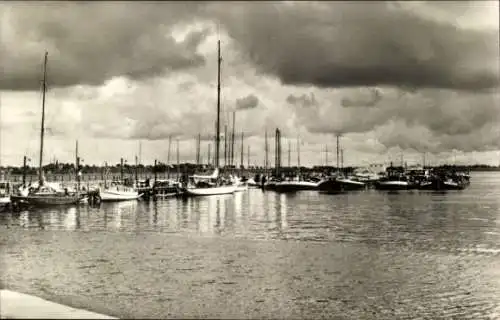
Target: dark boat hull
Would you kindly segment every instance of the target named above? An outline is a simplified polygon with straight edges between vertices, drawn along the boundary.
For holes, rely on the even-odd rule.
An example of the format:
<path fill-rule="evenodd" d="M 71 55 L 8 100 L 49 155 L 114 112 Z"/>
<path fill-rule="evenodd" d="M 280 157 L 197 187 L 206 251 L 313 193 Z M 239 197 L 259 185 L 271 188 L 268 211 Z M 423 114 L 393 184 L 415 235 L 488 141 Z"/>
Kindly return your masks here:
<path fill-rule="evenodd" d="M 341 180 L 331 179 L 322 182 L 318 185 L 318 189 L 323 192 L 330 193 L 335 193 L 344 191 L 348 191 L 363 190 L 367 188 L 367 184 L 363 183 L 351 182 L 347 180 Z"/>
<path fill-rule="evenodd" d="M 318 188 L 317 184 L 311 183 L 303 183 L 283 182 L 279 182 L 274 185 L 273 189 L 274 191 L 283 193 L 288 192 L 308 191 L 313 190 L 318 190 Z"/>
<path fill-rule="evenodd" d="M 466 188 L 467 187 L 467 183 L 449 183 L 446 181 L 441 180 L 443 179 L 434 179 L 428 183 L 424 184 L 426 185 L 421 185 L 417 188 L 420 190 L 432 190 L 436 191 L 449 190 L 462 190 Z"/>
<path fill-rule="evenodd" d="M 77 204 L 86 197 L 83 195 L 56 196 L 24 196 L 12 195 L 11 200 L 12 202 L 24 204 L 34 206 L 38 206 L 42 207 L 51 206 L 66 205 Z"/>

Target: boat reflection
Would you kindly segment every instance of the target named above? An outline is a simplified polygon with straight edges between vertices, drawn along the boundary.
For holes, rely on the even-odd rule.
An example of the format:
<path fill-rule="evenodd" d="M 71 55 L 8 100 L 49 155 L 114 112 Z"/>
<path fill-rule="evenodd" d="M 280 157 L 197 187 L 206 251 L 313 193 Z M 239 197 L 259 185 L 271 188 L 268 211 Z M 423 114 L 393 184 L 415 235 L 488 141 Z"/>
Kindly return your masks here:
<path fill-rule="evenodd" d="M 287 230 L 286 229 L 288 225 L 287 222 L 287 194 L 281 194 L 279 204 L 280 202 L 280 212 L 279 210 L 280 216 L 280 221 L 281 231 Z"/>
<path fill-rule="evenodd" d="M 72 208 L 68 208 L 63 220 L 63 228 L 69 231 L 73 231 L 79 229 L 80 219 L 80 213 L 77 207 L 70 207 Z"/>

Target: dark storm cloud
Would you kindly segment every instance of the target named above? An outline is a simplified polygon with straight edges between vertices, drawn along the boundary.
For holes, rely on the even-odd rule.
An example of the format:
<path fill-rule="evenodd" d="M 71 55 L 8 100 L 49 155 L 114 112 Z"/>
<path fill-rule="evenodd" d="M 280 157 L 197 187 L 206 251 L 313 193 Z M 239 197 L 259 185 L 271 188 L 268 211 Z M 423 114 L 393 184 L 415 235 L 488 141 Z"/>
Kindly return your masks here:
<path fill-rule="evenodd" d="M 192 31 L 182 42 L 176 42 L 171 35 L 171 27 L 179 23 L 190 23 L 197 15 L 200 4 L 188 2 L 179 3 L 169 2 L 108 3 L 102 2 L 50 2 L 25 4 L 13 2 L 1 4 L 0 8 L 3 25 L 0 53 L 2 61 L 2 77 L 0 77 L 0 88 L 10 90 L 36 90 L 40 88 L 41 68 L 44 52 L 49 51 L 48 75 L 50 87 L 61 87 L 79 84 L 99 85 L 115 76 L 127 76 L 135 79 L 157 75 L 167 70 L 175 71 L 203 65 L 204 57 L 197 53 L 197 47 L 208 34 L 208 30 Z"/>
<path fill-rule="evenodd" d="M 237 99 L 236 102 L 236 110 L 245 110 L 252 109 L 256 108 L 259 104 L 259 100 L 258 97 L 253 94 L 251 94 L 247 96 L 246 97 Z"/>
<path fill-rule="evenodd" d="M 327 2 L 323 3 L 303 2 L 290 5 L 265 3 L 240 3 L 231 6 L 230 13 L 216 7 L 210 8 L 218 14 L 229 33 L 239 44 L 261 71 L 279 77 L 284 84 L 315 85 L 319 87 L 339 87 L 388 85 L 418 88 L 446 88 L 464 90 L 476 90 L 497 87 L 499 83 L 499 46 L 498 31 L 483 31 L 460 28 L 447 22 L 429 18 L 419 12 L 420 8 L 401 10 L 391 2 Z M 477 6 L 476 2 L 461 4 L 449 3 L 439 5 L 452 8 L 456 6 Z M 456 16 L 465 9 L 462 8 L 455 12 Z"/>

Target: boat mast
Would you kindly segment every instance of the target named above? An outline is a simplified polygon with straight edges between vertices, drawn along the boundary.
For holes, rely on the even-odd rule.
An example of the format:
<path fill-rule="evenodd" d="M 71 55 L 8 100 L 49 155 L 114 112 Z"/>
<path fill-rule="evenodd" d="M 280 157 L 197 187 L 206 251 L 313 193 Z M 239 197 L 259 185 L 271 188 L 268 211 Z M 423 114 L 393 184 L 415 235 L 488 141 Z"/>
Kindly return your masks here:
<path fill-rule="evenodd" d="M 241 137 L 241 156 L 240 167 L 242 170 L 244 163 L 244 132 L 242 132 Z"/>
<path fill-rule="evenodd" d="M 171 148 L 172 138 L 170 134 L 168 142 L 167 163 L 167 179 L 170 179 L 170 158 Z"/>
<path fill-rule="evenodd" d="M 222 57 L 221 59 L 220 40 L 218 40 L 218 65 L 217 86 L 217 110 L 216 131 L 216 139 L 215 154 L 216 152 L 215 159 L 215 168 L 219 168 L 219 155 L 220 135 L 220 93 L 221 89 L 220 82 L 220 78 L 221 70 L 220 72 Z"/>
<path fill-rule="evenodd" d="M 200 156 L 201 138 L 201 134 L 198 134 L 197 140 L 196 153 L 196 163 L 198 167 L 200 164 Z"/>
<path fill-rule="evenodd" d="M 233 111 L 233 122 L 232 127 L 231 142 L 230 151 L 231 149 L 230 156 L 230 162 L 231 168 L 234 164 L 235 166 L 234 155 L 235 135 L 235 111 Z"/>
<path fill-rule="evenodd" d="M 177 181 L 180 181 L 180 162 L 179 145 L 179 139 L 176 140 L 177 144 L 177 151 L 176 149 L 177 157 Z"/>
<path fill-rule="evenodd" d="M 290 170 L 291 166 L 291 142 L 289 138 L 287 139 L 288 141 L 288 167 Z"/>
<path fill-rule="evenodd" d="M 80 163 L 80 159 L 78 153 L 78 140 L 76 140 L 75 152 L 76 156 L 75 162 L 76 168 L 76 175 L 77 187 L 77 191 L 81 190 L 80 189 L 80 177 L 79 173 Z"/>
<path fill-rule="evenodd" d="M 42 115 L 41 122 L 40 143 L 39 166 L 39 185 L 42 186 L 43 184 L 43 156 L 44 138 L 45 116 L 45 108 L 46 86 L 46 77 L 47 73 L 46 70 L 47 68 L 48 52 L 45 52 L 43 69 L 42 96 Z"/>
<path fill-rule="evenodd" d="M 265 134 L 265 158 L 264 163 L 266 175 L 268 174 L 268 167 L 269 163 L 268 156 L 268 146 L 267 133 L 267 129 L 266 127 Z"/>
<path fill-rule="evenodd" d="M 301 169 L 300 164 L 300 148 L 299 135 L 297 135 L 297 159 L 298 173 L 299 181 L 300 179 L 300 167 Z"/>
<path fill-rule="evenodd" d="M 336 137 L 336 154 L 337 166 L 336 164 L 337 170 L 337 174 L 341 173 L 340 172 L 340 167 L 339 160 L 340 162 L 340 157 L 339 152 L 340 154 L 339 144 L 339 140 L 340 134 L 337 134 Z"/>
<path fill-rule="evenodd" d="M 229 160 L 228 143 L 227 138 L 227 126 L 225 123 L 224 128 L 224 170 L 228 166 Z"/>
<path fill-rule="evenodd" d="M 209 142 L 208 147 L 208 159 L 207 163 L 210 168 L 211 164 L 211 145 Z"/>

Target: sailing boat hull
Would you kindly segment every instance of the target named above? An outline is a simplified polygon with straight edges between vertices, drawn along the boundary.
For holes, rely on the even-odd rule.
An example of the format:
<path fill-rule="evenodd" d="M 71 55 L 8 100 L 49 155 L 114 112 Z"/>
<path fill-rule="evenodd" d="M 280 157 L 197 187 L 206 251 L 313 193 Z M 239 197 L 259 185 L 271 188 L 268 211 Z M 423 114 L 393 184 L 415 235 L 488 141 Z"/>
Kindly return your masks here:
<path fill-rule="evenodd" d="M 274 189 L 275 191 L 280 192 L 295 192 L 299 191 L 316 190 L 318 189 L 318 183 L 306 181 L 283 181 L 275 184 Z"/>
<path fill-rule="evenodd" d="M 100 191 L 100 197 L 102 202 L 123 201 L 132 200 L 136 200 L 138 199 L 143 195 L 136 192 L 120 192 L 104 191 Z"/>
<path fill-rule="evenodd" d="M 182 196 L 208 196 L 215 195 L 232 194 L 236 191 L 237 187 L 237 186 L 232 185 L 233 186 L 210 187 L 212 188 L 180 188 L 180 193 L 181 191 Z"/>
<path fill-rule="evenodd" d="M 84 195 L 55 196 L 24 196 L 12 195 L 10 200 L 14 203 L 19 203 L 36 206 L 42 206 L 40 207 L 48 206 L 67 205 L 78 204 L 81 200 L 85 198 Z"/>

